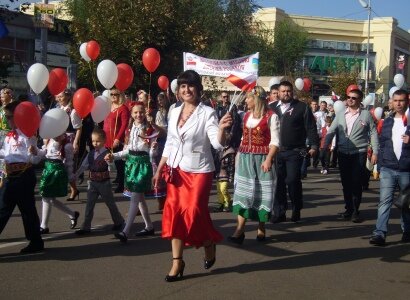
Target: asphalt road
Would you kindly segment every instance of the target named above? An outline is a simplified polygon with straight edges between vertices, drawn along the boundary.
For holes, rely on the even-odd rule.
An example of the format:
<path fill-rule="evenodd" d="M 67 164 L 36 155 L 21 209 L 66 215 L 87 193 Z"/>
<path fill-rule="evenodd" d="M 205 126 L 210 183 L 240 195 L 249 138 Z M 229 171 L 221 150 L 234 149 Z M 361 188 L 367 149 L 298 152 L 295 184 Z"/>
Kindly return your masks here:
<path fill-rule="evenodd" d="M 50 234 L 44 236 L 46 249 L 42 254 L 20 255 L 19 250 L 26 245 L 21 218 L 17 208 L 0 237 L 0 299 L 236 299 L 346 299 L 354 297 L 358 299 L 406 299 L 410 285 L 410 244 L 400 244 L 401 233 L 398 209 L 393 210 L 386 247 L 369 246 L 368 239 L 374 227 L 379 192 L 377 180 L 371 182 L 369 191 L 365 191 L 362 206 L 363 222 L 359 224 L 338 220 L 337 213 L 343 211 L 343 204 L 337 171 L 332 169 L 329 175 L 321 175 L 318 170 L 310 170 L 308 177 L 303 183 L 305 199 L 305 208 L 302 212 L 302 220 L 298 223 L 267 224 L 268 239 L 262 243 L 256 241 L 256 223 L 250 221 L 246 227 L 246 238 L 243 246 L 232 245 L 226 240 L 217 246 L 217 262 L 211 270 L 203 270 L 203 249 L 187 248 L 183 254 L 186 264 L 184 281 L 165 283 L 164 278 L 171 266 L 170 242 L 160 238 L 161 214 L 156 212 L 157 204 L 153 199 L 148 204 L 157 232 L 156 236 L 145 238 L 131 237 L 126 245 L 113 238 L 108 210 L 103 203 L 96 204 L 92 235 L 78 237 L 69 228 L 69 218 L 54 208 L 50 220 Z M 226 238 L 234 232 L 236 218 L 230 213 L 211 213 L 215 225 Z M 85 207 L 86 187 L 84 183 L 81 187 L 80 201 L 67 202 L 69 206 L 83 214 Z M 125 216 L 129 202 L 119 194 L 115 194 L 120 210 Z M 139 215 L 134 223 L 133 233 L 143 228 L 142 219 Z M 216 207 L 216 191 L 213 189 L 209 208 Z M 38 211 L 41 212 L 41 202 L 37 201 Z"/>

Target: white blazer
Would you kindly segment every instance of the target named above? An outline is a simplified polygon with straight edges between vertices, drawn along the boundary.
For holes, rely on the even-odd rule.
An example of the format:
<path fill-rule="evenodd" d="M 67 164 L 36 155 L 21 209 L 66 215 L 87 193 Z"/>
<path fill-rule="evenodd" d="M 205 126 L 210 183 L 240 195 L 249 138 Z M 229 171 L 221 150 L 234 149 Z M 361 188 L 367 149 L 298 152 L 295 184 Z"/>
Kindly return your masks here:
<path fill-rule="evenodd" d="M 200 103 L 186 122 L 180 129 L 178 126 L 178 120 L 184 106 L 184 104 L 172 110 L 168 124 L 168 129 L 167 138 L 162 156 L 167 158 L 167 165 L 173 168 L 180 167 L 180 169 L 186 172 L 199 173 L 205 173 L 214 171 L 215 169 L 213 158 L 211 151 L 211 144 L 217 150 L 222 150 L 223 146 L 219 142 L 217 137 L 219 129 L 217 116 L 215 112 L 212 108 Z"/>

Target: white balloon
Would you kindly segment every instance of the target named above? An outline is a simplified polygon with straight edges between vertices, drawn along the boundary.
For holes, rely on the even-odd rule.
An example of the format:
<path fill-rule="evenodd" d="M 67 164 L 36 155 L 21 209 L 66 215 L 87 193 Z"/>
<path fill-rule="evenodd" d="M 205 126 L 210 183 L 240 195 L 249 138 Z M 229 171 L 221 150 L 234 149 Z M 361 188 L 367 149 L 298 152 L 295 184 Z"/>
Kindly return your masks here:
<path fill-rule="evenodd" d="M 86 51 L 87 42 L 80 44 L 80 46 L 79 51 L 82 58 L 87 62 L 91 61 L 91 59 L 88 55 Z"/>
<path fill-rule="evenodd" d="M 64 133 L 67 129 L 69 125 L 69 117 L 67 113 L 63 110 L 59 108 L 54 108 L 47 111 L 43 116 L 40 122 L 39 135 L 44 139 L 48 139 L 57 137 Z"/>
<path fill-rule="evenodd" d="M 109 100 L 110 98 L 110 93 L 111 91 L 107 89 L 108 90 L 104 90 L 104 92 L 102 93 L 102 97 L 103 96 Z"/>
<path fill-rule="evenodd" d="M 111 101 L 107 98 L 103 96 L 99 96 L 94 99 L 94 103 L 93 107 L 91 111 L 91 116 L 95 123 L 99 123 L 103 121 L 108 115 L 110 113 L 111 107 Z"/>
<path fill-rule="evenodd" d="M 35 63 L 28 69 L 27 76 L 27 80 L 31 88 L 34 92 L 35 94 L 39 94 L 44 90 L 48 83 L 49 79 L 49 72 L 46 66 L 40 63 Z"/>
<path fill-rule="evenodd" d="M 172 80 L 170 87 L 171 87 L 171 92 L 172 90 L 173 94 L 176 94 L 177 86 L 177 79 L 173 79 L 175 80 Z"/>
<path fill-rule="evenodd" d="M 345 108 L 345 103 L 344 105 L 343 101 L 337 100 L 336 102 L 335 100 L 334 106 L 334 110 L 336 114 L 343 112 L 344 112 Z"/>
<path fill-rule="evenodd" d="M 280 79 L 278 77 L 274 77 L 270 79 L 268 85 L 269 89 L 270 89 L 272 85 L 279 84 L 280 84 Z"/>
<path fill-rule="evenodd" d="M 394 93 L 398 90 L 400 89 L 396 86 L 393 86 L 389 91 L 389 97 L 392 98 Z"/>
<path fill-rule="evenodd" d="M 303 90 L 304 84 L 304 82 L 302 78 L 297 78 L 295 81 L 295 87 L 299 90 L 301 90 L 299 91 Z"/>
<path fill-rule="evenodd" d="M 405 80 L 404 76 L 401 74 L 396 74 L 394 77 L 394 82 L 396 86 L 400 89 L 403 87 Z"/>
<path fill-rule="evenodd" d="M 113 61 L 109 60 L 103 60 L 98 64 L 97 71 L 97 76 L 101 84 L 107 89 L 111 89 L 114 85 L 117 80 L 118 76 L 118 70 L 116 65 Z"/>
<path fill-rule="evenodd" d="M 370 93 L 369 95 L 367 95 L 364 99 L 362 103 L 364 107 L 368 106 L 369 105 L 373 102 L 373 97 Z"/>
<path fill-rule="evenodd" d="M 375 118 L 379 121 L 381 118 L 383 114 L 383 108 L 381 107 L 377 107 L 376 109 L 375 107 L 374 114 Z"/>

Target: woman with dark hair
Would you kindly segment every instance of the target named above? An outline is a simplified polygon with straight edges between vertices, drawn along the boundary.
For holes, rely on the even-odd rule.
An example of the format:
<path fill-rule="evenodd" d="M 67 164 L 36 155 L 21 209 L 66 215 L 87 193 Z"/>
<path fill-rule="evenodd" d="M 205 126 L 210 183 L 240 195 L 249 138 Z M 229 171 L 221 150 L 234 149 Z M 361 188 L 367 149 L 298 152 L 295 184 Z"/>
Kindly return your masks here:
<path fill-rule="evenodd" d="M 167 139 L 160 163 L 153 179 L 154 189 L 157 185 L 163 169 L 166 165 L 167 196 L 163 212 L 162 237 L 171 240 L 173 260 L 172 268 L 164 280 L 170 282 L 182 279 L 185 265 L 182 258 L 184 245 L 205 248 L 204 269 L 210 269 L 215 262 L 216 249 L 215 244 L 223 239 L 221 235 L 213 226 L 208 209 L 209 197 L 215 168 L 211 151 L 211 144 L 216 149 L 222 149 L 225 142 L 225 129 L 232 125 L 232 119 L 228 113 L 222 117 L 218 125 L 217 117 L 215 111 L 201 103 L 200 98 L 203 89 L 200 76 L 195 71 L 189 70 L 182 73 L 177 80 L 178 85 L 177 92 L 183 104 L 172 111 L 169 118 Z"/>

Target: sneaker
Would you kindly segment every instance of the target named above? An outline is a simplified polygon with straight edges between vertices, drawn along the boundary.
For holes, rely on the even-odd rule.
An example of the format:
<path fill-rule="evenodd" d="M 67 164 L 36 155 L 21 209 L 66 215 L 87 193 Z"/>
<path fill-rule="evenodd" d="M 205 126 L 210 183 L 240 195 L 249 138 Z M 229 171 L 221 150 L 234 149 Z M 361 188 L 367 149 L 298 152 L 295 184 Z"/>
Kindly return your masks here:
<path fill-rule="evenodd" d="M 323 174 L 324 170 L 322 170 L 324 169 L 320 170 L 320 173 Z"/>
<path fill-rule="evenodd" d="M 403 243 L 409 243 L 410 241 L 410 232 L 404 232 L 402 236 L 401 241 Z"/>
<path fill-rule="evenodd" d="M 385 244 L 385 238 L 383 236 L 379 235 L 372 235 L 369 241 L 370 244 L 378 246 L 384 246 Z"/>

